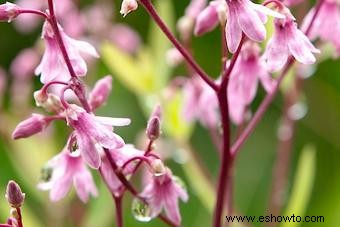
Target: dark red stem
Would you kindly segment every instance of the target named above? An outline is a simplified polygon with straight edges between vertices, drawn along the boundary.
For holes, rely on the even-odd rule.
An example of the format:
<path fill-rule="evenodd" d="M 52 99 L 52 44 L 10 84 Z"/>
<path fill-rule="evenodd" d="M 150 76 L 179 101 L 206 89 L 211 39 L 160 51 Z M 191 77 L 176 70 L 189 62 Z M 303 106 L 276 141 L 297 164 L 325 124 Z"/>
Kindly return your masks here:
<path fill-rule="evenodd" d="M 18 224 L 18 227 L 23 227 L 22 216 L 21 212 L 21 208 L 16 208 L 16 209 L 18 216 L 17 220 Z"/>
<path fill-rule="evenodd" d="M 116 222 L 116 226 L 119 227 L 123 227 L 123 221 L 122 204 L 122 196 L 114 196 L 115 208 L 116 214 L 116 218 L 115 216 L 116 220 L 115 220 Z"/>

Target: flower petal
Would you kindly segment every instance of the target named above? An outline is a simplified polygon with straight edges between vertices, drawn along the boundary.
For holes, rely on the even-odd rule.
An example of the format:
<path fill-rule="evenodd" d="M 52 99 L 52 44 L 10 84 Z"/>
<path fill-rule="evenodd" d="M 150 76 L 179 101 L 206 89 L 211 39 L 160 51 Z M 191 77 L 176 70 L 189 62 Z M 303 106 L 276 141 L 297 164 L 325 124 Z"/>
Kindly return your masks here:
<path fill-rule="evenodd" d="M 80 152 L 86 163 L 91 167 L 95 169 L 97 169 L 100 167 L 101 161 L 100 156 L 98 152 L 98 148 L 95 145 L 95 144 L 88 135 L 77 131 L 76 134 Z"/>
<path fill-rule="evenodd" d="M 226 34 L 227 44 L 228 48 L 231 53 L 235 53 L 240 43 L 242 36 L 242 31 L 237 21 L 237 15 L 235 11 L 235 6 L 234 8 L 233 4 L 230 4 L 228 12 L 228 17 L 226 25 Z"/>

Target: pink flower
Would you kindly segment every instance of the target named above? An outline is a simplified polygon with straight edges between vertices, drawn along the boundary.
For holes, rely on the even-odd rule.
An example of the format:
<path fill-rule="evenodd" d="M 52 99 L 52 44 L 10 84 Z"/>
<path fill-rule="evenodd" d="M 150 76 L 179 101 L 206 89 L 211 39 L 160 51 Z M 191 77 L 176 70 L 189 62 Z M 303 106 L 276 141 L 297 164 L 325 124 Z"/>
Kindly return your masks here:
<path fill-rule="evenodd" d="M 72 104 L 68 108 L 65 112 L 67 121 L 70 126 L 75 130 L 75 134 L 77 139 L 78 146 L 82 156 L 89 166 L 96 169 L 100 168 L 101 161 L 99 153 L 103 148 L 110 149 L 115 149 L 120 148 L 124 146 L 124 140 L 119 136 L 112 131 L 112 126 L 124 126 L 130 124 L 130 120 L 125 118 L 119 118 L 99 117 L 88 113 L 83 109 L 77 106 Z"/>
<path fill-rule="evenodd" d="M 17 17 L 20 13 L 20 8 L 16 5 L 12 3 L 7 2 L 3 4 L 0 4 L 0 21 L 3 21 L 10 22 Z"/>
<path fill-rule="evenodd" d="M 88 201 L 90 195 L 97 196 L 97 190 L 90 172 L 87 168 L 83 160 L 77 151 L 71 153 L 66 147 L 62 152 L 53 158 L 48 162 L 46 167 L 43 172 L 43 181 L 38 184 L 38 188 L 42 190 L 50 190 L 50 199 L 53 201 L 57 201 L 65 197 L 73 183 L 76 190 L 78 196 L 84 203 Z"/>
<path fill-rule="evenodd" d="M 269 41 L 267 45 L 266 50 L 264 54 L 264 58 L 268 66 L 268 70 L 272 72 L 278 70 L 282 68 L 286 62 L 291 53 L 298 62 L 305 64 L 313 64 L 316 60 L 313 53 L 319 53 L 320 51 L 314 47 L 314 46 L 306 36 L 297 28 L 297 24 L 295 22 L 295 18 L 291 14 L 288 8 L 284 8 L 283 13 L 286 15 L 286 19 L 275 19 L 275 31 L 272 38 Z"/>
<path fill-rule="evenodd" d="M 111 192 L 115 194 L 118 193 L 121 188 L 122 184 L 121 182 L 113 171 L 108 159 L 107 159 L 106 155 L 102 155 L 102 166 L 101 164 L 100 170 Z M 143 152 L 137 149 L 132 145 L 128 144 L 118 149 L 112 149 L 110 150 L 110 154 L 112 158 L 116 163 L 118 167 L 122 167 L 123 166 L 125 162 L 134 157 L 143 155 Z M 123 173 L 126 177 L 127 176 L 133 172 L 135 165 L 135 163 L 131 162 L 132 163 L 128 164 L 126 168 L 124 168 Z"/>
<path fill-rule="evenodd" d="M 134 11 L 138 8 L 138 4 L 136 0 L 123 0 L 121 5 L 121 9 L 120 12 L 123 16 L 124 17 L 129 13 L 132 11 Z"/>
<path fill-rule="evenodd" d="M 32 116 L 25 120 L 19 123 L 12 134 L 12 138 L 15 139 L 26 138 L 31 136 L 40 132 L 46 127 L 49 122 L 49 121 L 45 119 L 45 116 L 38 114 L 32 114 Z"/>
<path fill-rule="evenodd" d="M 218 102 L 215 94 L 213 90 L 199 78 L 193 77 L 192 79 L 188 80 L 183 88 L 184 96 L 184 105 L 182 113 L 185 119 L 189 121 L 193 121 L 194 119 L 198 119 L 204 126 L 209 127 L 216 127 L 219 119 L 217 110 L 218 106 Z"/>
<path fill-rule="evenodd" d="M 225 1 L 215 0 L 216 1 L 211 1 L 207 7 L 202 11 L 198 14 L 196 21 L 194 32 L 196 36 L 203 35 L 203 34 L 211 31 L 218 25 L 219 21 L 219 9 L 224 8 L 226 9 L 226 3 Z"/>
<path fill-rule="evenodd" d="M 104 104 L 107 100 L 109 96 L 112 89 L 112 78 L 109 74 L 108 76 L 106 76 L 97 81 L 94 87 L 89 95 L 89 99 L 88 101 L 92 109 L 96 109 Z"/>
<path fill-rule="evenodd" d="M 70 77 L 69 73 L 62 55 L 58 45 L 57 40 L 50 24 L 46 21 L 43 27 L 42 37 L 45 41 L 46 47 L 43 57 L 38 67 L 36 69 L 34 73 L 38 75 L 41 74 L 41 83 L 47 83 L 57 78 L 63 81 L 67 81 Z M 77 76 L 84 76 L 87 71 L 87 66 L 85 62 L 80 53 L 88 54 L 94 57 L 99 57 L 94 47 L 88 43 L 83 41 L 79 41 L 71 38 L 64 33 L 60 26 L 59 26 L 62 38 L 64 42 L 67 51 L 70 58 L 71 63 Z"/>
<path fill-rule="evenodd" d="M 236 62 L 235 66 L 232 72 L 229 84 L 228 91 L 230 115 L 232 121 L 236 124 L 240 124 L 244 120 L 244 116 L 246 108 L 253 100 L 256 94 L 258 85 L 258 80 L 260 80 L 263 86 L 267 92 L 271 92 L 275 83 L 275 82 L 270 76 L 267 72 L 264 63 L 260 58 L 260 48 L 256 43 L 249 41 L 244 44 L 241 52 L 239 57 Z"/>
<path fill-rule="evenodd" d="M 340 44 L 339 40 L 340 34 L 340 13 L 339 2 L 335 0 L 324 0 L 322 4 L 319 12 L 313 23 L 310 33 L 309 38 L 314 39 L 320 37 L 322 41 L 330 42 L 340 51 Z M 302 27 L 306 29 L 310 23 L 315 13 L 315 8 L 312 8 L 304 19 Z"/>
<path fill-rule="evenodd" d="M 231 53 L 235 53 L 240 42 L 242 37 L 242 30 L 247 37 L 254 41 L 259 42 L 263 41 L 266 36 L 266 31 L 264 25 L 263 25 L 266 20 L 265 15 L 270 15 L 279 18 L 284 18 L 284 16 L 265 7 L 261 5 L 255 4 L 248 0 L 227 0 L 228 7 L 228 11 L 226 29 L 226 35 L 228 48 Z"/>
<path fill-rule="evenodd" d="M 196 19 L 197 17 L 205 6 L 207 2 L 207 0 L 191 0 L 190 4 L 189 4 L 185 10 L 185 16 L 189 17 L 193 19 Z"/>
<path fill-rule="evenodd" d="M 167 167 L 163 174 L 155 174 L 152 178 L 150 182 L 146 186 L 141 194 L 147 201 L 151 209 L 151 217 L 155 217 L 161 213 L 162 209 L 164 209 L 167 216 L 170 220 L 179 225 L 181 221 L 181 217 L 179 209 L 178 200 L 179 198 L 185 202 L 188 200 L 188 195 L 186 191 L 176 180 L 175 176 L 173 176 L 170 170 Z"/>

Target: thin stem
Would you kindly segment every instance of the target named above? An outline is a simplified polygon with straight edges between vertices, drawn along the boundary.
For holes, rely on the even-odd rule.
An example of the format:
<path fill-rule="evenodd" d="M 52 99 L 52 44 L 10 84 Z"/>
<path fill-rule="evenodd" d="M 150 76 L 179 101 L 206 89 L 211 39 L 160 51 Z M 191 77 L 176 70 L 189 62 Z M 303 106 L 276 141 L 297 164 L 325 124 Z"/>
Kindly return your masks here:
<path fill-rule="evenodd" d="M 69 85 L 68 83 L 61 81 L 52 81 L 47 83 L 42 87 L 41 92 L 45 94 L 47 93 L 47 89 L 52 85 L 58 84 L 61 85 L 65 85 L 65 86 Z"/>
<path fill-rule="evenodd" d="M 16 208 L 16 209 L 18 216 L 17 220 L 18 224 L 18 227 L 23 227 L 22 216 L 21 212 L 21 208 Z"/>
<path fill-rule="evenodd" d="M 230 151 L 230 130 L 229 111 L 227 95 L 226 89 L 220 89 L 218 93 L 217 93 L 220 109 L 223 132 L 222 162 L 218 180 L 216 201 L 213 220 L 213 227 L 221 227 L 221 219 L 224 207 L 223 204 L 225 200 L 225 195 L 228 187 L 227 185 L 230 174 L 232 163 L 232 157 Z"/>
<path fill-rule="evenodd" d="M 214 81 L 210 78 L 196 62 L 193 58 L 188 52 L 180 43 L 175 37 L 163 21 L 159 16 L 150 0 L 140 0 L 140 2 L 144 7 L 157 24 L 159 27 L 167 37 L 183 56 L 190 65 L 196 72 L 210 87 L 216 91 L 218 87 Z"/>
<path fill-rule="evenodd" d="M 268 93 L 262 102 L 251 120 L 246 127 L 242 133 L 237 139 L 233 146 L 232 145 L 231 152 L 234 157 L 240 149 L 243 144 L 255 128 L 258 123 L 262 118 L 268 107 L 271 103 L 278 92 L 282 81 L 293 63 L 294 63 L 294 60 L 291 56 L 281 73 L 272 92 Z"/>
<path fill-rule="evenodd" d="M 41 11 L 32 9 L 20 9 L 19 12 L 21 14 L 34 14 L 42 17 L 46 19 L 48 19 L 48 15 L 45 13 Z"/>
<path fill-rule="evenodd" d="M 230 76 L 231 73 L 235 65 L 240 53 L 245 39 L 245 35 L 242 33 L 242 37 L 239 45 L 231 60 L 230 64 L 227 69 L 228 70 L 225 70 L 222 76 L 222 81 L 221 85 L 220 85 L 222 89 L 226 89 Z"/>
<path fill-rule="evenodd" d="M 49 14 L 50 15 L 48 21 L 50 24 L 53 30 L 57 40 L 58 45 L 62 54 L 68 69 L 70 73 L 70 76 L 74 78 L 77 78 L 77 76 L 74 70 L 72 65 L 68 54 L 64 43 L 59 29 L 55 14 L 53 0 L 48 0 Z"/>
<path fill-rule="evenodd" d="M 262 118 L 268 107 L 270 105 L 278 91 L 281 84 L 286 74 L 295 61 L 294 58 L 290 57 L 280 75 L 276 85 L 271 93 L 268 93 L 262 102 L 260 106 L 251 120 L 242 133 L 238 138 L 232 147 L 232 155 L 235 156 L 238 152 L 243 144 L 250 135 L 257 125 Z M 313 25 L 320 11 L 322 4 L 325 1 L 321 0 L 317 3 L 317 4 L 314 15 L 313 16 L 311 20 L 309 25 L 304 33 L 308 36 L 311 31 Z"/>
<path fill-rule="evenodd" d="M 116 226 L 119 227 L 123 227 L 123 219 L 122 200 L 122 196 L 114 196 L 115 207 L 116 215 Z"/>
<path fill-rule="evenodd" d="M 225 30 L 226 23 L 220 23 L 221 42 L 221 72 L 222 72 L 221 74 L 226 71 L 226 63 L 228 59 L 228 53 L 227 42 Z"/>
<path fill-rule="evenodd" d="M 139 162 L 143 162 L 143 161 L 149 165 L 150 166 L 151 166 L 150 162 L 148 158 L 144 156 L 136 156 L 134 157 L 133 157 L 128 160 L 123 164 L 121 168 L 122 170 L 123 171 L 127 166 L 128 165 L 132 162 L 138 160 L 139 160 L 138 164 Z"/>

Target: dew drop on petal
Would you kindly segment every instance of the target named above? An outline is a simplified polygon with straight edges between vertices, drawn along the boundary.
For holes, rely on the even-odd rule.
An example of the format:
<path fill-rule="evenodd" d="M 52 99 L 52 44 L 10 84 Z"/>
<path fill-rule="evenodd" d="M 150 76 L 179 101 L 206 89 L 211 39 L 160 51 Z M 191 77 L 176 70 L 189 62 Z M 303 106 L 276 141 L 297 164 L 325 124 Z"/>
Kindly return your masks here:
<path fill-rule="evenodd" d="M 132 203 L 132 213 L 135 219 L 141 222 L 148 222 L 152 219 L 151 214 L 151 210 L 148 204 L 146 204 L 142 201 L 139 199 L 135 198 Z"/>
<path fill-rule="evenodd" d="M 307 113 L 307 106 L 306 104 L 302 102 L 297 102 L 299 103 L 296 103 L 289 108 L 288 113 L 289 117 L 293 120 L 299 120 L 303 118 Z"/>

